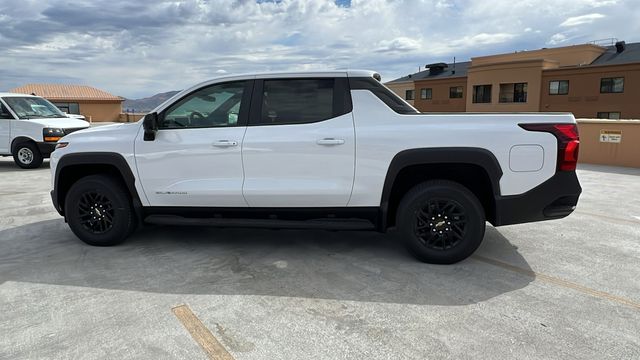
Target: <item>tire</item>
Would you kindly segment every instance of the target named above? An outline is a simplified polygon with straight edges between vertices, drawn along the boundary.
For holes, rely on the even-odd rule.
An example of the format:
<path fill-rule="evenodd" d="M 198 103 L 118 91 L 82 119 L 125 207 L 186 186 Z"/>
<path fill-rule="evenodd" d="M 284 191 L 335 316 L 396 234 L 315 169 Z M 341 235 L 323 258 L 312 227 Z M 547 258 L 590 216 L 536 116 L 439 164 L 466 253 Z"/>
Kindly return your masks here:
<path fill-rule="evenodd" d="M 455 182 L 444 180 L 434 180 L 417 185 L 405 194 L 399 206 L 397 216 L 397 227 L 406 247 L 412 255 L 422 262 L 437 264 L 452 264 L 468 258 L 481 244 L 485 231 L 485 216 L 483 207 L 475 195 L 465 187 Z"/>
<path fill-rule="evenodd" d="M 24 169 L 30 169 L 37 168 L 41 166 L 43 161 L 43 157 L 38 148 L 36 144 L 32 142 L 23 142 L 16 145 L 13 150 L 13 154 L 14 162 L 20 167 Z"/>
<path fill-rule="evenodd" d="M 72 185 L 65 198 L 65 216 L 70 227 L 74 234 L 85 243 L 95 246 L 112 246 L 122 243 L 136 228 L 135 216 L 129 194 L 120 181 L 114 177 L 103 175 L 91 175 L 81 179 Z"/>

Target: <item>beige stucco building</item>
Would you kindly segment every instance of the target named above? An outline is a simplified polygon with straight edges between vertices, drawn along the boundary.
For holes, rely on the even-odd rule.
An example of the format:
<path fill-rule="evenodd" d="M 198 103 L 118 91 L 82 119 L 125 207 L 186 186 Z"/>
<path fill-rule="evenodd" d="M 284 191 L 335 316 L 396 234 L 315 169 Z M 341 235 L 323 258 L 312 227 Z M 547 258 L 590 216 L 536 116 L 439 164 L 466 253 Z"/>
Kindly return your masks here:
<path fill-rule="evenodd" d="M 118 96 L 113 95 L 105 91 L 88 86 L 82 85 L 52 84 L 28 84 L 9 91 L 15 93 L 34 94 L 45 98 L 53 103 L 64 112 L 84 115 L 87 120 L 94 121 L 119 121 L 122 110 L 122 103 L 124 99 Z"/>
<path fill-rule="evenodd" d="M 412 103 L 418 110 L 426 112 L 511 112 L 544 111 L 572 112 L 577 118 L 614 118 L 640 119 L 640 43 L 627 44 L 619 42 L 611 46 L 601 46 L 589 44 L 476 57 L 467 62 L 453 64 L 439 63 L 427 65 L 427 69 L 389 82 L 387 86 L 404 98 L 412 97 Z"/>

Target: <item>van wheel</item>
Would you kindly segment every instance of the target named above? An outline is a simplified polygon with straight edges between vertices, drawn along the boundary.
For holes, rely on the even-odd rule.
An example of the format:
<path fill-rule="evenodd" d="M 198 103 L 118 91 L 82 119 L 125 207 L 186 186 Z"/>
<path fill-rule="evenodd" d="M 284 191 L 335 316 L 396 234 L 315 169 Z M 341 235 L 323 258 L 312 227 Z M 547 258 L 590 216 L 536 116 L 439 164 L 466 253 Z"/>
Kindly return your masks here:
<path fill-rule="evenodd" d="M 25 169 L 29 169 L 36 168 L 40 167 L 43 161 L 43 157 L 35 143 L 29 142 L 24 142 L 16 145 L 13 150 L 13 157 L 16 164 L 20 167 Z"/>
<path fill-rule="evenodd" d="M 113 246 L 121 243 L 135 230 L 136 224 L 133 210 L 128 193 L 119 180 L 112 177 L 103 175 L 92 175 L 81 179 L 72 185 L 66 197 L 65 204 L 65 216 L 71 229 L 76 236 L 89 245 L 100 246 Z"/>
<path fill-rule="evenodd" d="M 444 180 L 434 180 L 417 185 L 404 196 L 399 206 L 397 221 L 398 229 L 408 250 L 420 261 L 437 264 L 452 264 L 467 258 L 478 248 L 484 236 L 485 230 L 485 218 L 484 209 L 474 194 L 465 187 L 455 182 Z"/>

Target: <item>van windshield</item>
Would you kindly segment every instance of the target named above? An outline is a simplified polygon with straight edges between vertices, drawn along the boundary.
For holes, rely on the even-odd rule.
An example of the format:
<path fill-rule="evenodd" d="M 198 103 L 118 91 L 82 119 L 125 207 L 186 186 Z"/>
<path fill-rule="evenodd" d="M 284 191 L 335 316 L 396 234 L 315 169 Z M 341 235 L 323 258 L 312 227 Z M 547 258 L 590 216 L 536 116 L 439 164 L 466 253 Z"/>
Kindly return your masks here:
<path fill-rule="evenodd" d="M 49 118 L 66 118 L 66 116 L 54 105 L 45 99 L 38 97 L 15 97 L 11 96 L 2 98 L 5 102 L 14 112 L 20 119 Z"/>

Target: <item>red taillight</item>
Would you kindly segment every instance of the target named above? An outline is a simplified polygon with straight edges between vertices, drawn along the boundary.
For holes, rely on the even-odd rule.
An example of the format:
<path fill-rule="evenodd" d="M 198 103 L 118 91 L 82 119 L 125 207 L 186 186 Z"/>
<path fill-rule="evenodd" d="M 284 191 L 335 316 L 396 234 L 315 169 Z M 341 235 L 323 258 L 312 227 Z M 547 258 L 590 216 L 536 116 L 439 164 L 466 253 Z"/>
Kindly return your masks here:
<path fill-rule="evenodd" d="M 578 158 L 579 146 L 579 138 L 578 129 L 576 124 L 519 124 L 519 126 L 529 131 L 550 132 L 558 139 L 558 154 L 557 169 L 561 171 L 575 171 Z"/>

